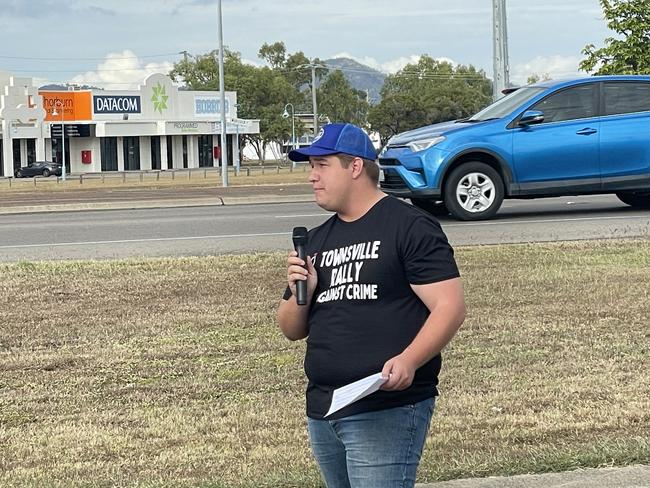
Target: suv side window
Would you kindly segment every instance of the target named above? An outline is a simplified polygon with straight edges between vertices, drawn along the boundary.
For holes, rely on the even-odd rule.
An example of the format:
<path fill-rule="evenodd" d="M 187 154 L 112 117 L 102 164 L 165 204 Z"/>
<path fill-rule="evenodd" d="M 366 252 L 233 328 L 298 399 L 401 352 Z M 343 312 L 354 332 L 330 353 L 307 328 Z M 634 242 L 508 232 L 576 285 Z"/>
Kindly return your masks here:
<path fill-rule="evenodd" d="M 604 115 L 612 115 L 650 111 L 650 83 L 626 82 L 608 82 L 604 84 Z"/>
<path fill-rule="evenodd" d="M 596 113 L 594 92 L 596 84 L 592 83 L 591 84 L 581 85 L 562 90 L 551 95 L 539 102 L 529 110 L 538 110 L 544 113 L 544 123 L 563 121 L 593 117 Z"/>

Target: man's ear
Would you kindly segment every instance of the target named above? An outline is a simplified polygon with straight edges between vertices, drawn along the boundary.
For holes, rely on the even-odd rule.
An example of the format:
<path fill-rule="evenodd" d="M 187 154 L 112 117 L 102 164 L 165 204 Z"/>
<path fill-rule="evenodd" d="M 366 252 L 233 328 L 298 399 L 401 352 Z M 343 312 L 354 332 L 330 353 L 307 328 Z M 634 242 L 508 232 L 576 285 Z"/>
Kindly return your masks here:
<path fill-rule="evenodd" d="M 351 164 L 352 168 L 352 174 L 353 178 L 357 178 L 362 175 L 364 164 L 363 159 L 359 158 L 360 157 L 355 157 L 350 164 Z"/>

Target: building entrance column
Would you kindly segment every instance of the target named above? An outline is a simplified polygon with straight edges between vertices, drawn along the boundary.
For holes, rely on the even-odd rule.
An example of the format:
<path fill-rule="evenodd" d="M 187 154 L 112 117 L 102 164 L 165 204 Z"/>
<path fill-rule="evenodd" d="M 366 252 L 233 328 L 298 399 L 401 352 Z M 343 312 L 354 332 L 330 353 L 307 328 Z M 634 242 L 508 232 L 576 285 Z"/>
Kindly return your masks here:
<path fill-rule="evenodd" d="M 120 172 L 125 170 L 124 157 L 124 150 L 123 137 L 117 137 L 117 171 L 121 171 Z"/>
<path fill-rule="evenodd" d="M 161 166 L 161 170 L 165 170 L 169 169 L 168 165 L 167 148 L 167 136 L 163 135 L 161 136 L 160 137 L 160 150 Z"/>
<path fill-rule="evenodd" d="M 14 176 L 13 163 L 13 142 L 11 138 L 11 121 L 2 119 L 2 124 L 2 152 L 3 174 L 6 176 Z"/>
<path fill-rule="evenodd" d="M 39 138 L 35 140 L 36 146 L 36 160 L 39 161 L 47 160 L 46 151 L 46 147 L 45 138 Z"/>

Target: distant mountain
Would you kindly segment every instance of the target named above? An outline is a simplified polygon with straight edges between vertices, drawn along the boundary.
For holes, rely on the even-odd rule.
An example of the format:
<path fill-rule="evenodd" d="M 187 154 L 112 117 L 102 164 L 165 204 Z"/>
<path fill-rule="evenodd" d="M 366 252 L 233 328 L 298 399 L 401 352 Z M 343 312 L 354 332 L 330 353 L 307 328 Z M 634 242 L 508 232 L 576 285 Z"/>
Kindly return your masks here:
<path fill-rule="evenodd" d="M 367 91 L 369 96 L 369 100 L 371 104 L 377 104 L 380 100 L 380 91 L 383 85 L 386 75 L 383 73 L 368 66 L 348 58 L 334 58 L 323 61 L 333 71 L 339 68 L 353 88 L 360 90 Z"/>
<path fill-rule="evenodd" d="M 93 89 L 98 90 L 102 90 L 102 88 L 90 85 L 85 84 L 81 85 L 55 84 L 44 85 L 39 87 L 40 90 L 47 91 L 66 91 L 74 89 L 75 90 L 91 90 Z"/>

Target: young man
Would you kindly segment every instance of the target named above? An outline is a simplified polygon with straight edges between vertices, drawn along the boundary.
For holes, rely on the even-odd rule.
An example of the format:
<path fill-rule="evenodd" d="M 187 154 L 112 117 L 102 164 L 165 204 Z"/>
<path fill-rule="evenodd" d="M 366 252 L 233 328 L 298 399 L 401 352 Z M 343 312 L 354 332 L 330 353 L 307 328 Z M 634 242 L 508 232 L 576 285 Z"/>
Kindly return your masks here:
<path fill-rule="evenodd" d="M 317 205 L 336 214 L 308 233 L 307 262 L 300 260 L 294 250 L 288 256 L 288 287 L 278 309 L 278 323 L 285 336 L 292 340 L 307 338 L 305 369 L 308 378 L 307 397 L 308 428 L 311 446 L 328 488 L 381 488 L 412 487 L 433 410 L 441 361 L 440 352 L 455 334 L 466 316 L 462 287 L 452 250 L 437 221 L 417 208 L 383 193 L 377 187 L 379 173 L 374 147 L 365 132 L 351 124 L 330 124 L 323 127 L 311 146 L 289 152 L 292 161 L 311 161 L 310 178 Z M 380 390 L 326 417 L 334 389 L 380 371 L 387 380 Z M 296 303 L 296 281 L 307 282 L 307 306 Z"/>

